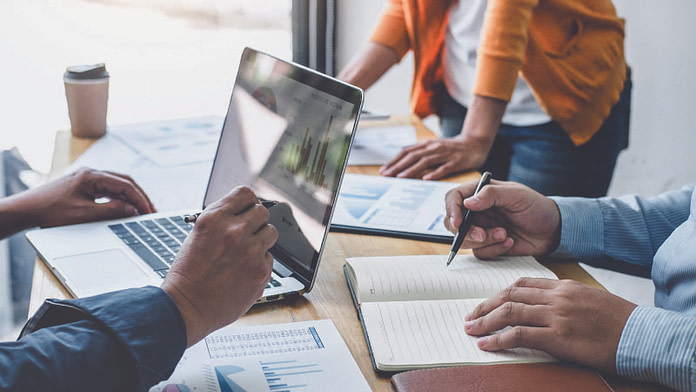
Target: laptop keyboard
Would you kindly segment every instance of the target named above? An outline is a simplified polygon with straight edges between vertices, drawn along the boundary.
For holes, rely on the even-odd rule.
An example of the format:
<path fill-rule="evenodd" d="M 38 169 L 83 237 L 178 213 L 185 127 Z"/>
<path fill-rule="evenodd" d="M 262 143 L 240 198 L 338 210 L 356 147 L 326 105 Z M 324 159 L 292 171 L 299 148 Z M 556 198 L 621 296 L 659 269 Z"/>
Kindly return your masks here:
<path fill-rule="evenodd" d="M 184 222 L 183 216 L 172 216 L 172 217 L 152 219 L 116 224 L 108 226 L 119 238 L 157 273 L 164 279 L 172 263 L 184 240 L 193 227 L 193 224 Z"/>
<path fill-rule="evenodd" d="M 173 216 L 164 218 L 147 219 L 108 226 L 118 237 L 159 275 L 164 278 L 169 270 L 184 240 L 193 228 L 193 224 L 184 222 L 184 216 Z M 282 284 L 272 277 L 266 288 L 276 287 Z"/>

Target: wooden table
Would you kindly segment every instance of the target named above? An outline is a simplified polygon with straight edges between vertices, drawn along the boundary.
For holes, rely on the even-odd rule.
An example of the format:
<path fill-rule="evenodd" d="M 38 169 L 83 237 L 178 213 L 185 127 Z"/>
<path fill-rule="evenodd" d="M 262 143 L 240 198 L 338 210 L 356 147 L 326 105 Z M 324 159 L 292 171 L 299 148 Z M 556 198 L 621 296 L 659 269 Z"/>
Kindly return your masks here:
<path fill-rule="evenodd" d="M 347 287 L 343 271 L 344 260 L 348 257 L 425 254 L 448 254 L 450 245 L 437 243 L 385 237 L 331 232 L 328 237 L 313 290 L 301 297 L 277 303 L 256 306 L 234 324 L 239 325 L 254 325 L 323 319 L 332 319 L 364 375 L 374 391 L 392 391 L 389 378 L 380 376 L 373 370 L 363 331 Z M 69 298 L 69 294 L 41 260 L 37 258 L 33 279 L 30 306 L 31 315 L 46 297 Z M 69 132 L 61 131 L 57 133 L 51 176 L 56 177 L 92 144 L 94 140 L 73 138 Z M 561 278 L 573 279 L 594 287 L 602 287 L 574 261 L 555 261 L 544 263 Z M 361 125 L 397 125 L 411 122 L 415 125 L 419 139 L 431 138 L 435 136 L 415 118 L 403 117 L 381 122 L 365 122 Z M 610 384 L 618 391 L 653 391 L 661 389 L 610 377 Z M 479 179 L 478 173 L 471 172 L 447 178 L 447 181 L 462 183 Z M 348 173 L 377 174 L 377 166 L 348 167 Z"/>

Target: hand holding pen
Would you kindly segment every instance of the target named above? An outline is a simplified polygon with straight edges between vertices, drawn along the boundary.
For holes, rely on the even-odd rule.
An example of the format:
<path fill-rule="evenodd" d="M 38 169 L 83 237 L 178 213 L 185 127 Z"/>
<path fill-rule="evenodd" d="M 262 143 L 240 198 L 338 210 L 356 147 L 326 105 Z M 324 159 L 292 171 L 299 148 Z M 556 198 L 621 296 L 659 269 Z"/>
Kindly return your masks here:
<path fill-rule="evenodd" d="M 198 212 L 191 215 L 186 215 L 183 220 L 187 223 L 195 223 L 198 218 L 202 212 Z M 278 204 L 277 202 L 273 201 L 264 200 L 260 202 L 265 208 L 269 209 L 274 206 Z"/>
<path fill-rule="evenodd" d="M 474 213 L 467 209 L 458 231 L 455 235 L 447 261 L 447 266 L 449 266 L 458 252 L 466 235 L 472 224 Z M 490 172 L 484 172 L 474 192 L 473 196 L 476 196 L 485 185 L 489 184 L 492 176 Z"/>

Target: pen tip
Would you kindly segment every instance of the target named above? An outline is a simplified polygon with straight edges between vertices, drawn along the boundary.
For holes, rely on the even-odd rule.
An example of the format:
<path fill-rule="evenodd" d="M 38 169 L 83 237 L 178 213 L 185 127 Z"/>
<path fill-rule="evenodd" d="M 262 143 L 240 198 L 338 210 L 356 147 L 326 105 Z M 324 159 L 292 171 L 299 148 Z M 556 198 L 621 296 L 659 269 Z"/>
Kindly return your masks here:
<path fill-rule="evenodd" d="M 448 256 L 447 263 L 446 265 L 449 266 L 453 260 L 456 254 L 456 252 L 453 252 L 451 251 Z"/>

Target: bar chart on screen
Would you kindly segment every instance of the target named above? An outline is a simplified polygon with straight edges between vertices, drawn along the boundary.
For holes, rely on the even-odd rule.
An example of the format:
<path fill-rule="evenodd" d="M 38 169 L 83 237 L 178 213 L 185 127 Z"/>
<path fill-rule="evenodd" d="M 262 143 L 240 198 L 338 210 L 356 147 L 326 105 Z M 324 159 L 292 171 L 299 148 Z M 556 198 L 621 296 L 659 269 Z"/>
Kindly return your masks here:
<path fill-rule="evenodd" d="M 329 146 L 329 131 L 334 117 L 331 117 L 325 134 L 322 141 L 317 144 L 315 149 L 312 143 L 312 138 L 309 133 L 311 128 L 306 128 L 301 146 L 296 144 L 291 145 L 290 156 L 287 163 L 286 170 L 295 175 L 303 175 L 306 181 L 310 182 L 317 186 L 325 188 L 328 186 L 325 181 L 326 157 L 327 150 Z"/>

